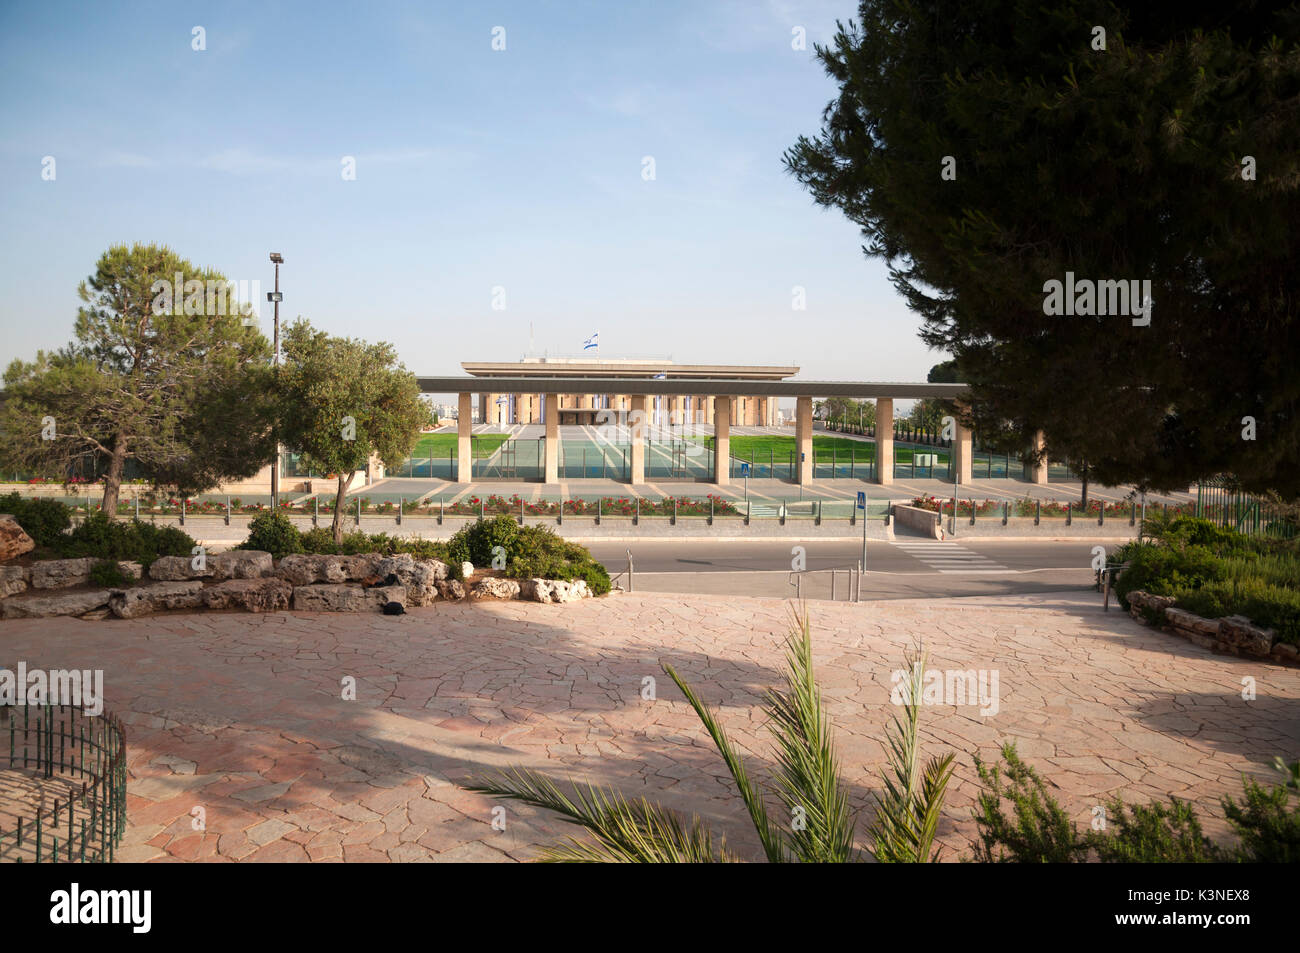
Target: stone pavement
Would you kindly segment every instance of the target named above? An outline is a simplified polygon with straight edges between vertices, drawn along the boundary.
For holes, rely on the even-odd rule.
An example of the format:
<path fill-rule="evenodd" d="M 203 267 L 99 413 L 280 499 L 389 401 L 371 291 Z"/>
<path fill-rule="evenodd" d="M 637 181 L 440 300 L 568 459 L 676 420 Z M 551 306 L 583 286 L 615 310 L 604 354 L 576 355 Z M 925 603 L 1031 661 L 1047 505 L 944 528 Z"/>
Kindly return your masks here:
<path fill-rule="evenodd" d="M 757 852 L 729 778 L 695 717 L 659 665 L 670 662 L 720 714 L 720 719 L 757 774 L 766 776 L 774 753 L 759 706 L 762 689 L 779 679 L 790 605 L 779 600 L 636 593 L 565 606 L 512 603 L 442 604 L 397 617 L 290 613 L 169 615 L 131 621 L 23 620 L 0 623 L 0 666 L 104 668 L 108 704 L 128 725 L 129 823 L 122 860 L 387 861 L 507 861 L 535 857 L 535 847 L 577 832 L 565 823 L 506 801 L 506 831 L 492 829 L 494 801 L 459 789 L 453 781 L 515 763 L 615 786 L 714 821 L 743 856 Z M 1080 826 L 1088 824 L 1091 806 L 1112 793 L 1137 801 L 1174 794 L 1217 816 L 1219 795 L 1239 792 L 1241 772 L 1267 777 L 1272 757 L 1300 754 L 1300 670 L 1215 655 L 1101 608 L 1091 592 L 852 604 L 812 603 L 816 662 L 853 805 L 865 809 L 858 828 L 864 836 L 884 754 L 884 728 L 893 714 L 890 676 L 915 636 L 925 636 L 935 669 L 998 670 L 999 710 L 987 718 L 972 706 L 936 705 L 922 711 L 927 756 L 955 749 L 958 763 L 940 835 L 948 861 L 967 854 L 976 832 L 968 814 L 978 791 L 971 755 L 991 756 L 1008 739 L 1049 779 Z M 658 701 L 641 700 L 644 678 L 655 677 Z M 340 697 L 344 677 L 356 679 L 356 701 Z M 1241 699 L 1245 677 L 1256 680 L 1257 700 Z M 1220 835 L 1224 826 L 1213 816 L 1206 829 Z"/>

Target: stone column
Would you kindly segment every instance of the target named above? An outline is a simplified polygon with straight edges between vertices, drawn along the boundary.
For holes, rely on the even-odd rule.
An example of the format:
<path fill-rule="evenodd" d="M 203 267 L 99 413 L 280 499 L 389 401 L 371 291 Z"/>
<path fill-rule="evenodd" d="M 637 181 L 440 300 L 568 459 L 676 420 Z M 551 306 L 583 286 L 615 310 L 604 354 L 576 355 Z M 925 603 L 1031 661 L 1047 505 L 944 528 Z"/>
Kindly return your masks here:
<path fill-rule="evenodd" d="M 472 483 L 472 459 L 471 454 L 472 412 L 473 394 L 466 392 L 458 394 L 457 483 Z"/>
<path fill-rule="evenodd" d="M 894 483 L 894 436 L 893 432 L 894 402 L 892 398 L 876 398 L 876 456 L 877 484 L 888 485 Z"/>
<path fill-rule="evenodd" d="M 558 483 L 560 443 L 559 438 L 559 399 L 557 394 L 546 394 L 543 398 L 545 402 L 544 473 L 544 482 L 548 484 Z"/>
<path fill-rule="evenodd" d="M 961 424 L 958 418 L 956 425 L 956 431 L 953 443 L 953 462 L 956 467 L 957 477 L 957 483 L 964 485 L 971 483 L 972 477 L 973 435 L 969 429 Z"/>
<path fill-rule="evenodd" d="M 714 466 L 714 482 L 719 485 L 729 484 L 730 470 L 729 437 L 732 397 L 714 397 L 712 402 L 715 439 Z"/>
<path fill-rule="evenodd" d="M 799 396 L 796 400 L 796 463 L 797 483 L 808 486 L 812 482 L 814 461 L 812 436 L 813 432 L 812 421 L 813 402 L 811 397 Z"/>
<path fill-rule="evenodd" d="M 1039 463 L 1031 465 L 1030 470 L 1032 483 L 1046 485 L 1049 481 L 1049 465 L 1045 454 Z M 1040 452 L 1045 445 L 1045 435 L 1040 429 L 1035 435 L 1033 449 Z"/>
<path fill-rule="evenodd" d="M 645 458 L 646 452 L 645 441 L 646 431 L 649 423 L 647 407 L 648 399 L 646 395 L 631 395 L 631 408 L 628 419 L 628 426 L 630 446 L 630 485 L 640 485 L 645 483 Z"/>

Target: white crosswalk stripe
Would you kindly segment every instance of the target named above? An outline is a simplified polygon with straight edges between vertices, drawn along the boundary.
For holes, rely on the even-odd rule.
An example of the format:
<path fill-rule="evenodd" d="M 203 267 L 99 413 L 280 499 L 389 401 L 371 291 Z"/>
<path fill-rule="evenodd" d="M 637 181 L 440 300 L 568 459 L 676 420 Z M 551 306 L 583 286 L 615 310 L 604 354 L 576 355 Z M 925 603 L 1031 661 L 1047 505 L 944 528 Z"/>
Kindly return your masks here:
<path fill-rule="evenodd" d="M 942 541 L 909 540 L 893 542 L 893 546 L 924 563 L 930 568 L 942 574 L 973 574 L 982 573 L 991 574 L 1009 572 L 1008 568 L 988 557 L 964 548 L 956 542 Z"/>

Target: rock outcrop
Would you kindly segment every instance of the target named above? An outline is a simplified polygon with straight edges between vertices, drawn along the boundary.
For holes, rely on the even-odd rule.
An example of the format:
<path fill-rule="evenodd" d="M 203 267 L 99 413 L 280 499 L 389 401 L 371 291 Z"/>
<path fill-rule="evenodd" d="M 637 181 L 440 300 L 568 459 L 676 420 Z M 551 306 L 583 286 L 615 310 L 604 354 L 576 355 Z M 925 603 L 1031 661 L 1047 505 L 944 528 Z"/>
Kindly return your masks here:
<path fill-rule="evenodd" d="M 0 565 L 0 598 L 4 598 L 21 593 L 27 590 L 30 577 L 30 568 L 13 565 Z"/>
<path fill-rule="evenodd" d="M 23 529 L 12 515 L 0 514 L 0 562 L 11 560 L 32 551 L 35 547 L 35 543 Z"/>
<path fill-rule="evenodd" d="M 207 560 L 204 568 L 200 570 L 193 569 L 193 557 L 185 556 L 164 556 L 156 559 L 149 567 L 148 574 L 151 579 L 162 581 L 176 581 L 209 578 L 215 576 L 215 570 L 211 561 Z"/>
<path fill-rule="evenodd" d="M 203 605 L 212 609 L 239 608 L 262 613 L 288 609 L 294 588 L 286 580 L 275 577 L 265 577 L 258 579 L 232 579 L 206 587 L 202 592 Z"/>
<path fill-rule="evenodd" d="M 207 557 L 206 562 L 213 571 L 213 578 L 218 581 L 230 579 L 254 579 L 271 575 L 273 568 L 273 561 L 270 553 L 251 550 L 233 550 L 228 552 Z"/>
<path fill-rule="evenodd" d="M 130 619 L 164 610 L 197 608 L 203 605 L 202 592 L 205 586 L 201 580 L 158 582 L 149 585 L 113 591 L 108 600 L 108 609 L 118 618 Z"/>
<path fill-rule="evenodd" d="M 39 618 L 43 617 L 80 615 L 105 607 L 113 591 L 109 589 L 95 589 L 37 594 L 7 598 L 0 605 L 5 619 Z"/>
<path fill-rule="evenodd" d="M 522 598 L 543 603 L 566 603 L 591 597 L 592 593 L 585 580 L 566 581 L 534 578 L 522 581 L 520 594 Z"/>
<path fill-rule="evenodd" d="M 365 587 L 358 585 L 325 583 L 300 586 L 293 589 L 293 608 L 298 611 L 337 612 L 380 611 L 390 602 L 404 604 L 407 597 L 406 589 L 400 585 L 381 587 Z"/>
<path fill-rule="evenodd" d="M 512 579 L 496 577 L 486 577 L 474 583 L 470 591 L 470 598 L 475 600 L 484 599 L 514 599 L 519 597 L 521 590 L 519 581 Z"/>

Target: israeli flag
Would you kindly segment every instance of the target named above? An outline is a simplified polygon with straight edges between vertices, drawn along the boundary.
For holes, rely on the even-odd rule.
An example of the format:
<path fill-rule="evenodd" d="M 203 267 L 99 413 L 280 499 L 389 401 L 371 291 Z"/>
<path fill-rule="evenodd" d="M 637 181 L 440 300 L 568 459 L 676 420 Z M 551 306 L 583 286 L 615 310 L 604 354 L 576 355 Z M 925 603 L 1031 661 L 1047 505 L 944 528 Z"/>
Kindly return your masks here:
<path fill-rule="evenodd" d="M 599 344 L 598 338 L 600 332 L 596 332 L 584 342 L 583 350 L 586 350 L 596 348 L 598 348 Z"/>
<path fill-rule="evenodd" d="M 661 373 L 654 375 L 652 379 L 659 380 L 666 379 L 666 373 Z"/>

